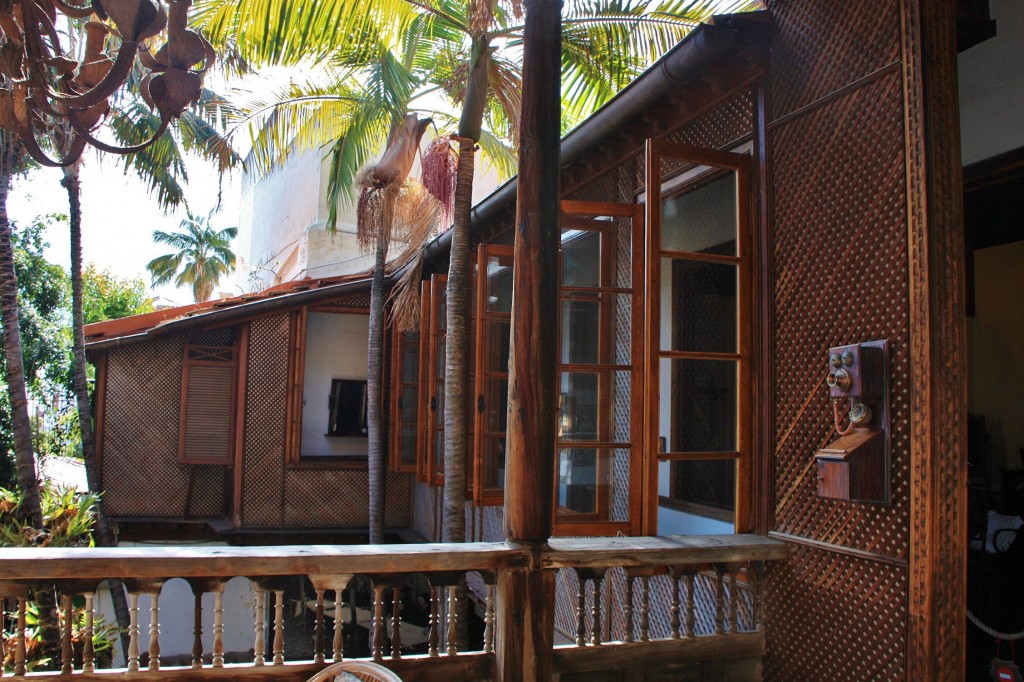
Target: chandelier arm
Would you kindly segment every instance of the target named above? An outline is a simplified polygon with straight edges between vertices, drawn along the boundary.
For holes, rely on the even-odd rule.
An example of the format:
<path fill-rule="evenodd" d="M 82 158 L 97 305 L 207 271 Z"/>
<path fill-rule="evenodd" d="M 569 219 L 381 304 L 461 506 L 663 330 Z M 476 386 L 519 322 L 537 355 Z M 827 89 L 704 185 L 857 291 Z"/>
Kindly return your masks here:
<path fill-rule="evenodd" d="M 68 96 L 49 90 L 48 94 L 56 103 L 66 106 L 72 110 L 82 110 L 87 109 L 105 100 L 117 90 L 125 81 L 131 69 L 138 50 L 138 42 L 124 41 L 119 49 L 117 57 L 112 67 L 98 84 L 86 92 L 79 95 Z"/>
<path fill-rule="evenodd" d="M 17 132 L 25 149 L 33 159 L 44 166 L 58 168 L 70 166 L 80 158 L 85 146 L 86 141 L 80 137 L 76 137 L 70 146 L 66 154 L 58 161 L 53 160 L 42 150 L 37 141 L 30 126 L 18 123 Z"/>
<path fill-rule="evenodd" d="M 75 5 L 64 0 L 52 0 L 54 4 L 62 13 L 71 18 L 76 19 L 86 18 L 95 12 L 91 4 L 81 5 Z"/>
<path fill-rule="evenodd" d="M 150 139 L 138 145 L 126 147 L 118 147 L 99 140 L 93 136 L 84 124 L 79 120 L 76 110 L 68 110 L 68 119 L 73 128 L 80 138 L 102 151 L 122 155 L 142 151 L 151 145 L 165 132 L 170 122 L 168 118 L 161 118 L 161 124 Z"/>

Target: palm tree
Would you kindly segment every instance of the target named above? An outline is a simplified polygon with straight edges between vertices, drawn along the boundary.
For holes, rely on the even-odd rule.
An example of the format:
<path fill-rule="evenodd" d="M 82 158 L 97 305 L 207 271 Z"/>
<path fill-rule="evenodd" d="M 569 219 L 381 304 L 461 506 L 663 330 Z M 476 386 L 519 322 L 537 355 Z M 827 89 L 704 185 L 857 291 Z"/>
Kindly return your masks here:
<path fill-rule="evenodd" d="M 237 164 L 238 156 L 203 115 L 208 107 L 217 105 L 219 97 L 204 88 L 197 106 L 184 112 L 172 134 L 163 135 L 150 146 L 133 154 L 120 157 L 126 172 L 133 171 L 143 179 L 155 193 L 158 205 L 165 210 L 184 204 L 184 192 L 180 181 L 187 181 L 183 153 L 192 152 L 215 162 L 222 173 Z M 70 268 L 72 303 L 72 381 L 78 410 L 82 453 L 89 491 L 96 496 L 96 542 L 101 546 L 115 546 L 115 538 L 101 505 L 101 477 L 96 458 L 96 447 L 89 393 L 85 351 L 82 268 L 82 224 L 80 175 L 83 162 L 82 158 L 64 168 L 61 183 L 67 192 L 69 204 Z M 160 116 L 140 102 L 138 97 L 127 94 L 115 100 L 108 126 L 121 146 L 133 146 L 152 137 L 160 126 Z M 126 599 L 118 581 L 111 591 L 118 623 L 122 630 L 122 647 L 126 652 L 129 615 Z M 59 145 L 61 129 L 56 128 L 53 142 Z M 133 90 L 137 93 L 137 82 L 133 82 Z"/>
<path fill-rule="evenodd" d="M 210 224 L 211 215 L 197 216 L 187 209 L 187 217 L 180 222 L 180 231 L 171 233 L 157 230 L 152 233 L 154 241 L 171 246 L 178 251 L 155 258 L 146 265 L 152 276 L 152 286 L 158 286 L 169 282 L 173 279 L 176 286 L 191 286 L 195 302 L 208 301 L 221 277 L 232 271 L 235 266 L 235 255 L 231 249 L 230 241 L 238 234 L 235 226 L 216 231 Z"/>
<path fill-rule="evenodd" d="M 15 455 L 19 486 L 22 491 L 20 516 L 33 527 L 42 527 L 42 519 L 39 484 L 37 476 L 27 403 L 26 385 L 19 319 L 18 289 L 11 238 L 11 228 L 7 213 L 7 199 L 13 177 L 22 167 L 24 156 L 22 147 L 16 135 L 7 131 L 0 131 L 0 302 L 4 335 L 4 350 L 6 362 L 6 382 L 11 405 Z"/>
<path fill-rule="evenodd" d="M 293 151 L 332 144 L 330 199 L 332 223 L 337 204 L 349 197 L 357 169 L 378 150 L 390 123 L 411 111 L 426 111 L 459 144 L 452 245 L 447 296 L 448 305 L 445 398 L 445 541 L 464 541 L 464 498 L 467 443 L 463 387 L 467 385 L 468 231 L 475 149 L 481 146 L 504 177 L 511 174 L 520 107 L 521 75 L 518 62 L 524 28 L 518 0 L 323 0 L 311 11 L 287 0 L 199 0 L 194 18 L 215 45 L 230 45 L 253 65 L 316 63 L 316 79 L 290 83 L 286 88 L 242 107 L 245 122 L 252 124 L 257 172 L 266 171 Z M 710 2 L 702 0 L 577 0 L 568 2 L 562 17 L 563 111 L 569 127 L 596 109 L 716 9 L 724 12 L 759 4 L 754 2 Z M 439 111 L 437 99 L 447 107 Z"/>

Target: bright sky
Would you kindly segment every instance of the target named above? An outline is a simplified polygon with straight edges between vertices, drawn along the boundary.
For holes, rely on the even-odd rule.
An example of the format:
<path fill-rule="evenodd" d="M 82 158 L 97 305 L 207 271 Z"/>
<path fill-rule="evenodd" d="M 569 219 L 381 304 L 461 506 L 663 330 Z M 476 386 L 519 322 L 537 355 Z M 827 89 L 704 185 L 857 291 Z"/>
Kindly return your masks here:
<path fill-rule="evenodd" d="M 84 261 L 94 263 L 101 269 L 108 269 L 120 277 L 142 277 L 148 287 L 151 280 L 145 266 L 150 260 L 170 252 L 170 247 L 155 244 L 151 237 L 153 230 L 175 231 L 185 214 L 184 208 L 170 214 L 162 213 L 145 184 L 134 175 L 125 175 L 117 158 L 88 150 L 82 172 L 83 250 Z M 41 169 L 16 179 L 8 200 L 8 217 L 20 224 L 26 224 L 42 214 L 68 212 L 67 194 L 59 183 L 63 173 L 57 169 Z M 206 215 L 217 203 L 218 177 L 212 165 L 196 157 L 187 161 L 189 180 L 184 194 L 194 214 Z M 213 227 L 220 229 L 238 225 L 238 212 L 240 197 L 240 171 L 223 179 L 222 210 L 213 216 Z M 70 267 L 69 236 L 64 225 L 50 229 L 46 237 L 51 245 L 47 253 L 48 260 Z M 165 285 L 150 292 L 181 306 L 192 302 L 191 289 Z M 234 284 L 234 276 L 228 276 L 217 289 L 234 294 L 241 293 Z"/>

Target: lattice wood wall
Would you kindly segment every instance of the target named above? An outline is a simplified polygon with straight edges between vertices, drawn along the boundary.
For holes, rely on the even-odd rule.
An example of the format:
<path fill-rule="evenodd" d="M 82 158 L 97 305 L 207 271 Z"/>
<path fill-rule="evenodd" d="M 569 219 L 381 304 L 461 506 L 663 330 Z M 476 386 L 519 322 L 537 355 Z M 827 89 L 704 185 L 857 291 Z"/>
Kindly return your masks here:
<path fill-rule="evenodd" d="M 925 612 L 932 607 L 914 601 L 916 586 L 933 583 L 931 566 L 915 565 L 914 544 L 926 555 L 963 552 L 951 529 L 942 550 L 926 532 L 930 520 L 913 511 L 936 503 L 928 477 L 937 473 L 954 482 L 961 452 L 953 441 L 947 450 L 923 449 L 916 430 L 934 417 L 912 408 L 919 369 L 929 361 L 913 340 L 929 334 L 912 312 L 913 301 L 936 301 L 927 278 L 911 269 L 915 259 L 934 257 L 915 235 L 930 229 L 909 211 L 926 191 L 907 182 L 916 173 L 924 173 L 924 158 L 908 158 L 907 150 L 924 145 L 925 131 L 908 116 L 908 93 L 922 86 L 911 65 L 922 58 L 918 0 L 803 2 L 780 0 L 768 3 L 777 25 L 770 72 L 766 126 L 772 277 L 770 352 L 774 382 L 768 415 L 773 421 L 770 476 L 772 531 L 794 543 L 790 560 L 771 575 L 766 611 L 768 619 L 767 679 L 855 680 L 956 679 L 963 674 L 955 660 L 921 678 L 929 660 L 959 657 L 929 634 L 912 643 L 913 607 Z M 818 499 L 812 453 L 831 438 L 832 418 L 822 385 L 827 347 L 876 339 L 889 339 L 892 413 L 891 504 L 883 507 Z M 956 484 L 947 487 L 949 507 L 940 526 L 958 529 Z M 955 645 L 960 605 L 953 601 L 945 615 L 946 641 Z M 939 465 L 928 473 L 914 474 L 916 456 Z M 955 567 L 941 579 L 949 595 L 957 592 Z M 949 277 L 955 281 L 959 261 L 945 261 Z M 948 417 L 951 431 L 957 430 L 955 406 Z M 944 359 L 955 368 L 956 352 Z"/>
<path fill-rule="evenodd" d="M 224 514 L 224 468 L 213 466 L 195 466 L 191 509 L 185 509 L 190 468 L 177 462 L 180 397 L 185 336 L 113 349 L 108 353 L 105 424 L 103 435 L 102 476 L 105 490 L 104 505 L 106 513 L 112 516 L 169 517 L 198 516 L 220 516 Z"/>

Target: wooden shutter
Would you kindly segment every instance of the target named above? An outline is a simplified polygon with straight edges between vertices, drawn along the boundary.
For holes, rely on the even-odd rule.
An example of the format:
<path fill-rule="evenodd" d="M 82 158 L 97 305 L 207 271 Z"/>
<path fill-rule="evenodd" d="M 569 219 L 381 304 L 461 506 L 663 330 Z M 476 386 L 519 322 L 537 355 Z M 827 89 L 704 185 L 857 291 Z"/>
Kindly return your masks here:
<path fill-rule="evenodd" d="M 234 437 L 237 364 L 237 347 L 193 345 L 189 344 L 185 348 L 181 398 L 178 461 L 183 464 L 212 464 L 229 465 L 232 461 Z"/>

